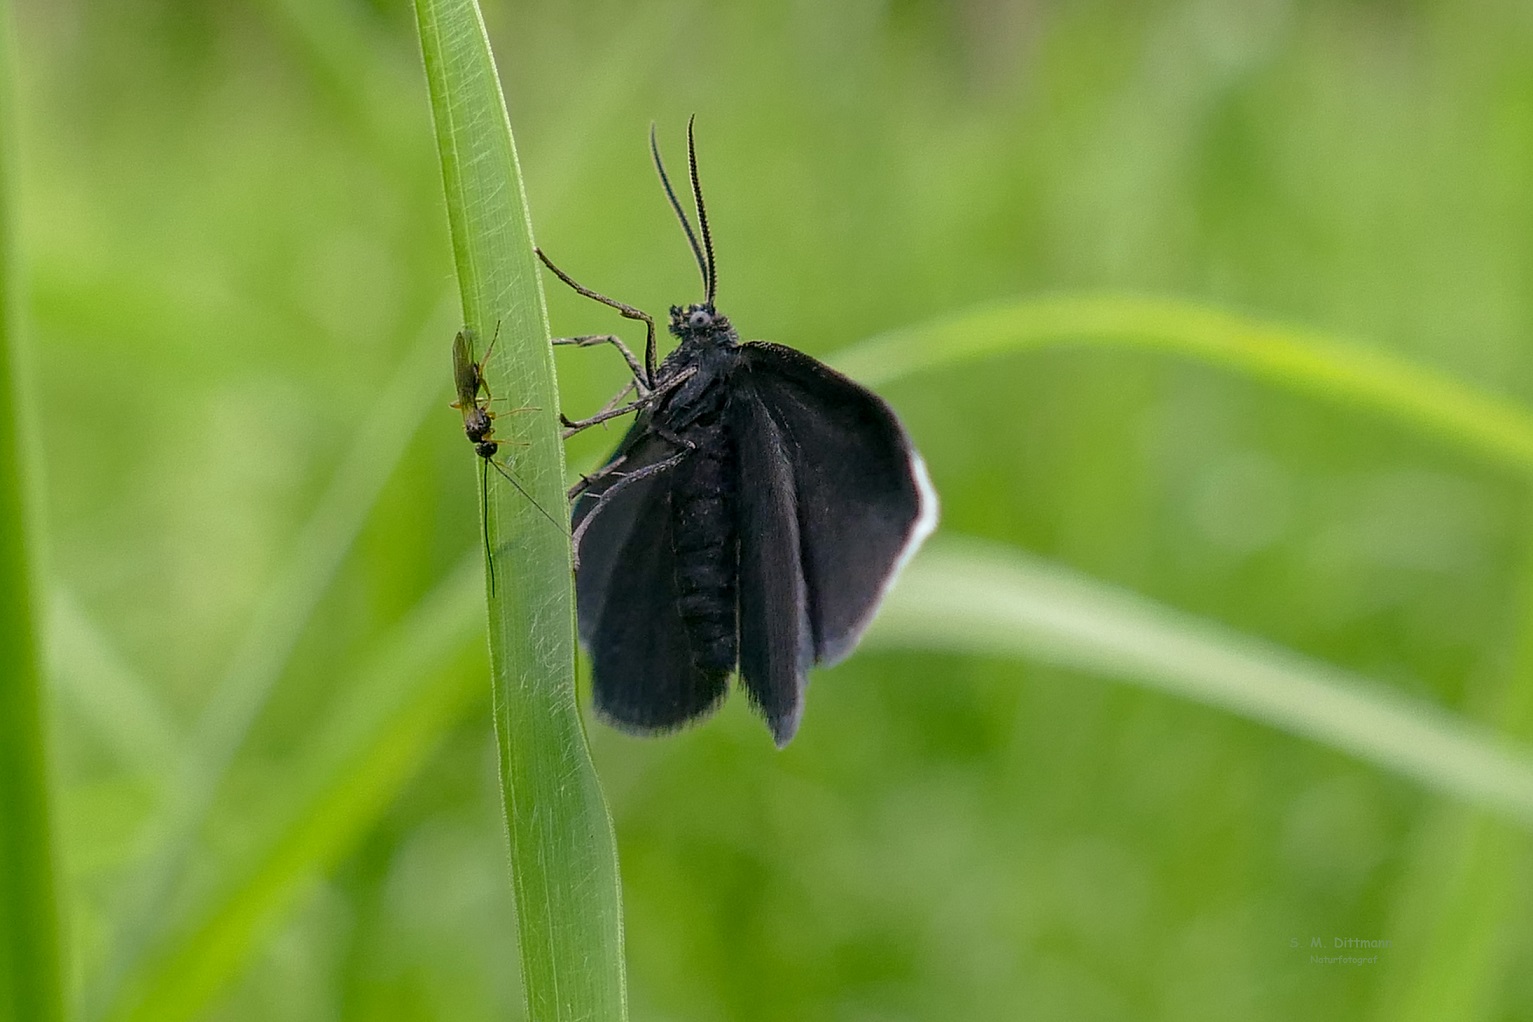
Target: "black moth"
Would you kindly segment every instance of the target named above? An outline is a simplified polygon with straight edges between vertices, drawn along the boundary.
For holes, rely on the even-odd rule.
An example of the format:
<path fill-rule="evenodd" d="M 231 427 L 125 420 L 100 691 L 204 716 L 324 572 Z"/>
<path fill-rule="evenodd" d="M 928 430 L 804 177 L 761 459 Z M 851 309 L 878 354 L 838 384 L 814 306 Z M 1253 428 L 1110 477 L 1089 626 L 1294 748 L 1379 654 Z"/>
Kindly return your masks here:
<path fill-rule="evenodd" d="M 574 290 L 648 326 L 643 365 L 618 338 L 606 335 L 561 339 L 564 344 L 612 343 L 623 353 L 635 380 L 602 412 L 582 422 L 564 421 L 570 433 L 635 409 L 638 417 L 604 467 L 572 488 L 580 635 L 590 654 L 597 712 L 622 729 L 643 733 L 669 732 L 717 708 L 735 671 L 780 748 L 793 738 L 801 720 L 809 665 L 836 663 L 851 652 L 899 569 L 935 525 L 938 505 L 921 460 L 892 410 L 873 393 L 801 352 L 769 342 L 744 342 L 714 304 L 718 277 L 688 122 L 688 160 L 699 230 L 696 234 L 669 181 L 651 128 L 650 146 L 663 187 L 685 231 L 703 277 L 704 301 L 670 310 L 669 330 L 681 342 L 657 368 L 655 322 L 646 313 L 581 287 L 538 252 L 547 266 Z"/>

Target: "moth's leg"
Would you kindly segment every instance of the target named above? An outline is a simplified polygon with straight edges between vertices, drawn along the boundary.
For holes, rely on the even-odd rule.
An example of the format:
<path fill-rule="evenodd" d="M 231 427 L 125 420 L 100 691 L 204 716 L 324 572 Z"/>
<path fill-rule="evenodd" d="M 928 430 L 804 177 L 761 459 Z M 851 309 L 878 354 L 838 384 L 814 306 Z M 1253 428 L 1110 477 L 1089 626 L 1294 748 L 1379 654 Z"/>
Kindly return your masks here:
<path fill-rule="evenodd" d="M 628 456 L 624 454 L 617 457 L 591 474 L 581 474 L 580 481 L 572 485 L 567 491 L 567 500 L 572 503 L 585 493 L 588 489 L 608 476 L 617 473 L 626 462 Z"/>
<path fill-rule="evenodd" d="M 605 343 L 609 343 L 616 347 L 628 365 L 634 377 L 633 386 L 637 387 L 641 396 L 649 391 L 646 381 L 646 374 L 636 357 L 619 336 L 608 334 L 606 335 L 584 335 L 573 337 L 552 339 L 551 343 L 555 346 L 568 346 L 589 347 Z"/>
<path fill-rule="evenodd" d="M 584 420 L 571 420 L 561 413 L 560 420 L 564 427 L 563 438 L 567 439 L 586 429 L 644 407 L 651 402 L 651 398 L 646 396 L 623 405 L 608 408 Z"/>
<path fill-rule="evenodd" d="M 655 434 L 673 445 L 688 450 L 694 449 L 696 445 L 670 430 L 661 426 L 653 426 L 652 429 Z"/>
<path fill-rule="evenodd" d="M 631 381 L 598 410 L 597 416 L 601 416 L 611 412 L 624 402 L 625 398 L 631 393 L 635 391 L 637 385 L 636 381 Z M 562 423 L 567 426 L 575 425 L 561 413 L 560 418 Z M 562 438 L 566 438 L 575 434 L 567 429 Z"/>
<path fill-rule="evenodd" d="M 604 412 L 608 411 L 622 403 L 629 393 L 637 391 L 637 381 L 630 381 L 601 408 L 598 412 Z"/>
<path fill-rule="evenodd" d="M 579 482 L 572 485 L 567 491 L 567 500 L 573 503 L 593 485 L 617 471 L 626 461 L 626 456 L 621 456 L 590 475 L 582 474 Z"/>
<path fill-rule="evenodd" d="M 636 377 L 644 387 L 653 389 L 657 369 L 656 360 L 656 329 L 654 319 L 643 311 L 596 292 L 579 284 L 554 264 L 538 247 L 535 252 L 540 260 L 567 285 L 583 296 L 613 308 L 625 318 L 646 323 L 646 338 L 644 371 L 641 377 L 636 370 Z"/>
<path fill-rule="evenodd" d="M 572 534 L 572 543 L 575 556 L 575 565 L 578 570 L 580 542 L 585 532 L 606 505 L 608 499 L 634 483 L 676 466 L 696 447 L 689 443 L 686 447 L 660 462 L 653 463 L 631 473 L 623 474 L 618 480 L 596 497 L 596 503 Z M 615 463 L 603 474 L 614 474 Z"/>
<path fill-rule="evenodd" d="M 587 428 L 653 404 L 688 380 L 697 371 L 695 367 L 690 367 L 675 376 L 657 389 L 652 390 L 626 405 L 617 406 L 616 402 L 620 400 L 624 392 L 620 392 L 618 396 L 597 414 L 585 420 L 574 421 L 569 419 L 561 413 L 560 418 L 561 422 L 566 428 L 563 435 L 566 439 Z M 665 437 L 674 444 L 680 445 L 680 441 L 672 437 Z"/>

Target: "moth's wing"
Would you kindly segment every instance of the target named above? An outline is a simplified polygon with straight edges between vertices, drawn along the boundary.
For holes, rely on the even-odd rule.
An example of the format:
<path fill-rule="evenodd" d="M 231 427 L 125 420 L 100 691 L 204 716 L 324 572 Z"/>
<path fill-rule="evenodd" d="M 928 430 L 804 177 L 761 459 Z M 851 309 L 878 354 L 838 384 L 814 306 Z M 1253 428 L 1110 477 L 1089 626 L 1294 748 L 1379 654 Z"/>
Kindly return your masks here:
<path fill-rule="evenodd" d="M 754 706 L 763 714 L 780 748 L 796 733 L 802 714 L 807 671 L 814 654 L 805 577 L 801 561 L 801 539 L 796 484 L 790 448 L 776 419 L 755 395 L 735 393 L 731 398 L 728 414 L 737 452 L 738 614 L 740 680 Z"/>
<path fill-rule="evenodd" d="M 922 462 L 895 414 L 879 396 L 801 352 L 775 344 L 754 342 L 743 345 L 734 380 L 736 393 L 752 397 L 764 407 L 778 427 L 791 466 L 797 504 L 799 538 L 815 661 L 835 663 L 853 649 L 899 569 L 936 525 L 938 503 Z"/>
<path fill-rule="evenodd" d="M 639 517 L 666 472 L 635 482 L 609 497 L 582 537 L 578 553 L 577 590 L 577 616 L 581 638 L 589 645 L 591 633 L 611 592 L 610 579 L 618 558 Z M 603 494 L 624 476 L 609 470 L 615 468 L 624 474 L 655 464 L 674 453 L 674 448 L 649 430 L 647 418 L 635 421 L 597 475 L 597 480 L 576 498 L 572 506 L 572 529 L 579 529 L 586 518 L 594 512 Z"/>
<path fill-rule="evenodd" d="M 727 672 L 697 668 L 680 610 L 675 576 L 672 497 L 675 470 L 667 470 L 623 488 L 607 500 L 582 538 L 580 567 L 577 572 L 577 602 L 581 636 L 591 655 L 594 704 L 599 714 L 625 730 L 650 733 L 672 730 L 713 710 L 727 692 Z M 656 463 L 673 453 L 674 449 L 636 424 L 618 451 L 625 472 Z M 598 496 L 618 480 L 608 476 L 578 498 L 573 514 L 576 526 L 594 511 Z"/>

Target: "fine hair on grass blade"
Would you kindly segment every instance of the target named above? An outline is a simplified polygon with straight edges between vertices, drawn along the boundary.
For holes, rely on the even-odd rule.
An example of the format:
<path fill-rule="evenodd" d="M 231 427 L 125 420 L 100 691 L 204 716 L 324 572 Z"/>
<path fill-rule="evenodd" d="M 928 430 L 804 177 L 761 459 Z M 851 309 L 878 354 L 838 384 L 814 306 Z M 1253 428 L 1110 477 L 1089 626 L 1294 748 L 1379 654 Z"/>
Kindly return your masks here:
<path fill-rule="evenodd" d="M 24 444 L 17 350 L 22 289 L 14 240 L 11 174 L 16 124 L 12 103 L 12 78 L 16 69 L 9 2 L 0 0 L 0 1019 L 33 1022 L 61 1022 L 65 1017 L 64 971 L 55 870 L 48 752 L 33 570 L 33 507 L 27 483 L 32 461 Z"/>
<path fill-rule="evenodd" d="M 530 221 L 508 117 L 481 13 L 474 0 L 416 0 L 415 8 L 442 169 L 447 213 L 466 327 L 484 337 L 500 323 L 501 340 L 484 372 L 492 392 L 541 411 L 508 421 L 496 436 L 518 443 L 515 470 L 527 493 L 496 485 L 487 504 L 485 529 L 497 568 L 495 591 L 487 600 L 494 717 L 528 1018 L 539 1020 L 606 1022 L 627 1017 L 619 878 L 612 822 L 589 755 L 574 693 L 575 648 L 572 561 L 567 519 L 555 527 L 537 509 L 565 507 L 563 458 L 552 352 Z"/>

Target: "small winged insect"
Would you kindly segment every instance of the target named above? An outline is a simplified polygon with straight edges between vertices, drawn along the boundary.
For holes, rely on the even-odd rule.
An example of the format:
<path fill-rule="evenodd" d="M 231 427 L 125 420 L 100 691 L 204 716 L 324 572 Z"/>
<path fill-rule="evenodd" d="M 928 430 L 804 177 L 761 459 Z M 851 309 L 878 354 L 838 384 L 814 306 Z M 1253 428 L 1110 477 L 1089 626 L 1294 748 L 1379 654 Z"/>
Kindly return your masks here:
<path fill-rule="evenodd" d="M 805 354 L 779 344 L 741 340 L 730 320 L 716 309 L 717 272 L 689 121 L 688 162 L 697 218 L 696 231 L 670 184 L 651 128 L 651 151 L 663 188 L 683 228 L 703 278 L 703 301 L 670 309 L 669 328 L 680 344 L 656 367 L 656 326 L 650 315 L 577 284 L 539 251 L 544 264 L 575 291 L 647 326 L 643 363 L 616 337 L 600 334 L 555 342 L 584 345 L 611 343 L 622 353 L 634 379 L 607 408 L 581 423 L 563 419 L 567 435 L 632 410 L 638 416 L 605 465 L 571 489 L 580 635 L 590 652 L 597 712 L 621 728 L 641 733 L 666 733 L 717 708 L 734 672 L 780 748 L 794 737 L 803 712 L 808 667 L 836 662 L 850 654 L 898 571 L 936 524 L 937 502 L 922 461 L 892 410 L 876 395 Z"/>
<path fill-rule="evenodd" d="M 481 475 L 481 520 L 483 524 L 486 564 L 490 593 L 494 594 L 495 584 L 494 564 L 490 546 L 488 512 L 488 467 L 492 467 L 531 502 L 556 528 L 561 527 L 496 457 L 502 442 L 494 437 L 494 413 L 489 408 L 492 398 L 482 372 L 499 336 L 499 325 L 483 356 L 476 361 L 473 354 L 473 330 L 466 328 L 458 332 L 453 343 L 453 376 L 457 400 L 450 405 L 461 412 L 465 434 L 482 460 Z"/>

